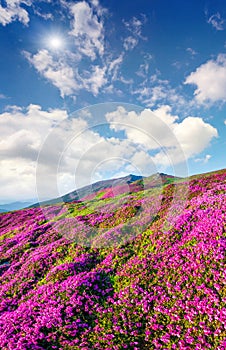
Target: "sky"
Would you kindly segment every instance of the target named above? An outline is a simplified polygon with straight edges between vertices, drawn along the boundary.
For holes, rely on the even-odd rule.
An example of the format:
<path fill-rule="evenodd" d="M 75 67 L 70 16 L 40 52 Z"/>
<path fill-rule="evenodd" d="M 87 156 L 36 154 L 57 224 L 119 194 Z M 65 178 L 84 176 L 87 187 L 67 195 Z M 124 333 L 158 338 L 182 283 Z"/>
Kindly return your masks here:
<path fill-rule="evenodd" d="M 0 185 L 1 191 L 0 204 L 18 200 L 40 200 L 57 196 L 102 179 L 121 176 L 131 173 L 147 176 L 157 172 L 164 172 L 179 176 L 185 176 L 225 168 L 226 124 L 226 4 L 224 0 L 191 0 L 187 1 L 143 0 L 123 1 L 101 0 L 67 1 L 62 0 L 0 0 Z"/>

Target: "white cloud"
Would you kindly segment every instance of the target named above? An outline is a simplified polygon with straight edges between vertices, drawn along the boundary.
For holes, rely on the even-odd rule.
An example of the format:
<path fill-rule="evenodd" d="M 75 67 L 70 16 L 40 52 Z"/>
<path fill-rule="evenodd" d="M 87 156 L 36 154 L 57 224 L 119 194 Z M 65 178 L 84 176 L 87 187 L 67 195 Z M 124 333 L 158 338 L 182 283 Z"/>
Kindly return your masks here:
<path fill-rule="evenodd" d="M 202 118 L 196 117 L 187 117 L 182 122 L 178 122 L 178 117 L 171 114 L 171 108 L 168 106 L 163 106 L 153 111 L 149 109 L 145 109 L 139 114 L 132 112 L 128 112 L 121 106 L 117 111 L 107 114 L 107 119 L 111 124 L 111 129 L 118 131 L 124 131 L 128 140 L 132 141 L 145 147 L 147 151 L 156 150 L 160 150 L 153 159 L 161 163 L 162 149 L 166 148 L 171 155 L 174 162 L 176 164 L 182 160 L 183 153 L 187 159 L 203 151 L 209 144 L 212 139 L 218 136 L 217 130 L 209 124 L 204 122 Z"/>
<path fill-rule="evenodd" d="M 124 39 L 123 47 L 124 47 L 126 51 L 132 50 L 136 47 L 138 43 L 138 39 L 131 36 L 129 36 Z"/>
<path fill-rule="evenodd" d="M 136 17 L 132 17 L 129 21 L 125 21 L 125 19 L 123 22 L 126 28 L 130 33 L 130 35 L 125 38 L 124 37 L 123 46 L 126 51 L 130 51 L 134 49 L 138 44 L 140 39 L 142 40 L 146 40 L 146 36 L 145 38 L 142 34 L 142 28 L 146 22 L 147 20 L 146 16 L 142 14 L 140 19 L 139 19 Z"/>
<path fill-rule="evenodd" d="M 114 59 L 107 63 L 108 71 L 108 75 L 111 76 L 111 80 L 114 81 L 118 79 L 119 77 L 119 70 L 121 65 L 123 61 L 124 56 L 125 55 L 121 54 L 115 59 Z"/>
<path fill-rule="evenodd" d="M 121 75 L 119 79 L 120 82 L 126 85 L 131 85 L 135 82 L 134 81 L 131 77 L 130 79 L 126 78 Z"/>
<path fill-rule="evenodd" d="M 221 16 L 219 12 L 216 12 L 218 13 L 212 15 L 212 16 L 208 18 L 207 22 L 213 26 L 213 29 L 214 27 L 217 31 L 221 31 L 224 30 L 224 22 L 225 22 L 223 18 Z"/>
<path fill-rule="evenodd" d="M 162 147 L 169 147 L 173 146 L 172 136 L 172 132 L 167 123 L 172 117 L 167 118 L 166 122 L 162 120 L 164 117 L 166 110 L 164 109 L 163 113 L 159 113 L 155 114 L 149 109 L 144 109 L 139 115 L 135 111 L 127 112 L 124 107 L 120 107 L 115 111 L 107 114 L 106 117 L 107 120 L 110 124 L 111 129 L 118 131 L 124 131 L 128 140 L 135 142 L 138 145 L 142 145 L 147 150 L 156 150 Z"/>
<path fill-rule="evenodd" d="M 146 16 L 142 14 L 140 19 L 139 19 L 136 17 L 131 17 L 133 18 L 128 21 L 126 21 L 124 20 L 123 22 L 128 31 L 129 31 L 134 35 L 136 36 L 144 39 L 144 37 L 142 35 L 142 29 L 143 25 L 147 22 L 147 20 Z"/>
<path fill-rule="evenodd" d="M 63 121 L 67 116 L 67 112 L 62 110 L 54 109 L 56 110 L 43 111 L 39 105 L 30 105 L 25 109 L 15 106 L 8 108 L 9 112 L 5 112 L 0 115 L 0 166 L 2 170 L 0 175 L 1 197 L 2 201 L 27 199 L 35 197 L 35 174 L 37 157 L 45 138 L 52 128 L 54 128 L 56 124 Z"/>
<path fill-rule="evenodd" d="M 106 176 L 116 177 L 127 169 L 134 169 L 141 174 L 148 175 L 152 172 L 157 172 L 158 167 L 167 165 L 170 161 L 175 165 L 183 161 L 183 151 L 187 158 L 192 157 L 203 151 L 213 138 L 217 136 L 217 131 L 211 125 L 204 122 L 201 118 L 189 117 L 180 122 L 177 116 L 173 115 L 169 106 L 163 106 L 152 113 L 149 109 L 142 110 L 138 113 L 134 111 L 129 112 L 123 107 L 119 107 L 113 112 L 106 114 L 104 120 L 99 121 L 103 128 L 110 127 L 112 131 L 112 135 L 108 137 L 104 136 L 106 130 L 98 130 L 93 124 L 92 109 L 80 111 L 74 118 L 69 118 L 66 111 L 57 109 L 44 111 L 37 105 L 29 105 L 26 109 L 14 106 L 0 116 L 0 165 L 3 170 L 0 175 L 1 196 L 2 200 L 28 199 L 35 196 L 35 183 L 37 183 L 38 195 L 43 199 L 49 197 L 55 197 L 87 184 L 91 183 Z M 118 136 L 118 131 L 124 132 L 126 137 Z"/>
<path fill-rule="evenodd" d="M 152 108 L 160 105 L 167 104 L 174 104 L 178 109 L 182 107 L 190 108 L 191 103 L 190 103 L 184 98 L 179 89 L 172 88 L 168 80 L 163 80 L 158 77 L 159 74 L 153 74 L 150 78 L 146 78 L 136 89 L 132 91 L 132 94 L 137 95 L 137 99 L 147 106 Z"/>
<path fill-rule="evenodd" d="M 83 84 L 83 88 L 84 88 L 88 91 L 89 91 L 95 96 L 97 96 L 99 92 L 100 89 L 107 83 L 106 72 L 106 67 L 101 67 L 97 65 L 92 67 L 92 71 L 90 73 L 89 71 L 89 76 L 85 78 L 86 77 L 82 78 Z"/>
<path fill-rule="evenodd" d="M 59 58 L 58 57 L 54 58 L 50 53 L 50 52 L 44 49 L 39 51 L 38 53 L 32 56 L 30 53 L 25 52 L 25 55 L 29 62 L 36 68 L 39 73 L 47 79 L 55 86 L 59 89 L 62 97 L 75 94 L 82 89 L 85 89 L 90 92 L 95 96 L 98 94 L 100 89 L 107 83 L 106 74 L 106 67 L 101 67 L 97 65 L 91 66 L 90 70 L 83 71 L 81 76 L 78 72 L 78 61 L 76 63 L 77 55 L 73 64 L 69 61 L 70 55 L 70 51 L 67 56 L 67 52 Z"/>
<path fill-rule="evenodd" d="M 148 54 L 144 55 L 144 62 L 141 64 L 140 65 L 138 71 L 135 73 L 139 76 L 143 78 L 147 78 L 147 77 L 149 70 L 150 62 L 152 58 L 152 55 L 151 54 Z"/>
<path fill-rule="evenodd" d="M 21 159 L 4 159 L 0 161 L 1 169 L 3 170 L 0 176 L 1 194 L 1 202 L 4 203 L 13 202 L 18 200 L 22 201 L 30 199 L 36 198 L 35 179 L 35 174 L 36 164 L 33 162 Z"/>
<path fill-rule="evenodd" d="M 175 126 L 174 131 L 175 135 L 181 146 L 187 158 L 189 158 L 196 154 L 200 153 L 208 146 L 210 142 L 213 138 L 218 136 L 218 133 L 216 129 L 208 123 L 204 122 L 202 118 L 196 117 L 186 117 L 182 122 Z"/>
<path fill-rule="evenodd" d="M 53 14 L 51 13 L 42 13 L 39 9 L 35 9 L 34 7 L 34 13 L 38 16 L 44 19 L 45 20 L 53 20 L 54 18 Z"/>
<path fill-rule="evenodd" d="M 98 56 L 96 55 L 103 56 L 104 52 L 104 30 L 102 14 L 103 12 L 99 6 L 97 1 L 92 1 L 95 6 L 91 6 L 85 1 L 81 1 L 75 4 L 70 5 L 70 11 L 74 18 L 72 25 L 72 29 L 70 33 L 75 39 L 75 44 L 80 53 L 91 58 L 93 60 Z M 96 12 L 96 8 L 100 10 Z M 95 8 L 96 14 L 93 12 Z"/>
<path fill-rule="evenodd" d="M 209 161 L 212 157 L 212 156 L 208 154 L 203 158 L 197 158 L 193 160 L 196 162 L 200 162 L 205 164 L 209 162 Z"/>
<path fill-rule="evenodd" d="M 19 163 L 27 161 L 29 166 L 29 162 L 36 162 L 42 144 L 49 132 L 60 122 L 67 118 L 67 112 L 62 110 L 55 110 L 43 111 L 39 105 L 29 105 L 26 110 L 13 108 L 10 112 L 6 112 L 0 115 L 0 132 L 1 136 L 0 139 L 1 161 L 8 161 L 11 159 L 15 161 L 15 167 L 19 161 Z"/>
<path fill-rule="evenodd" d="M 32 5 L 32 1 L 28 0 L 5 0 L 6 6 L 4 6 L 0 5 L 0 23 L 4 26 L 5 26 L 10 23 L 17 20 L 25 25 L 28 25 L 29 21 L 29 15 L 27 11 L 23 6 L 23 5 L 30 6 Z"/>
<path fill-rule="evenodd" d="M 205 156 L 204 163 L 207 163 L 212 157 L 213 156 L 208 154 Z"/>
<path fill-rule="evenodd" d="M 185 50 L 193 57 L 198 54 L 197 53 L 197 52 L 193 49 L 189 47 Z"/>
<path fill-rule="evenodd" d="M 11 152 L 13 147 L 17 142 L 13 139 L 19 135 L 18 140 L 21 139 L 20 141 L 27 145 L 27 142 L 20 136 L 22 132 L 23 134 L 32 141 L 28 143 L 32 148 L 35 144 L 40 146 L 46 134 L 53 125 L 67 118 L 67 112 L 58 109 L 46 111 L 43 111 L 39 105 L 30 104 L 26 109 L 16 106 L 8 107 L 8 111 L 1 114 L 0 122 L 0 126 L 1 140 L 0 142 L 1 150 L 5 152 L 7 151 Z"/>
<path fill-rule="evenodd" d="M 226 54 L 219 54 L 216 60 L 210 60 L 203 64 L 199 67 L 186 78 L 185 84 L 193 84 L 197 86 L 197 87 L 194 93 L 196 100 L 201 104 L 209 103 L 213 103 L 219 101 L 226 102 Z"/>
<path fill-rule="evenodd" d="M 153 105 L 158 101 L 166 99 L 169 95 L 169 90 L 163 85 L 158 85 L 160 86 L 155 86 L 151 88 L 149 92 L 149 96 L 151 95 L 150 101 L 149 104 Z"/>
<path fill-rule="evenodd" d="M 183 65 L 182 62 L 178 61 L 176 61 L 172 63 L 172 66 L 179 70 L 181 69 Z"/>
<path fill-rule="evenodd" d="M 75 99 L 77 95 L 82 89 L 96 96 L 102 91 L 107 92 L 121 94 L 121 91 L 112 84 L 117 80 L 122 82 L 123 78 L 120 73 L 120 67 L 124 58 L 124 54 L 122 53 L 116 57 L 108 52 L 104 52 L 104 17 L 106 12 L 105 8 L 101 7 L 98 0 L 89 1 L 81 1 L 74 3 L 61 0 L 61 5 L 72 15 L 71 26 L 71 30 L 69 33 L 74 39 L 75 46 L 69 46 L 63 50 L 57 50 L 51 49 L 51 37 L 46 38 L 46 49 L 40 49 L 37 53 L 26 52 L 22 52 L 31 65 L 36 69 L 39 74 L 50 82 L 54 86 L 59 89 L 61 97 L 70 96 Z M 133 18 L 134 26 L 139 28 L 139 23 Z M 59 35 L 63 43 L 65 39 Z M 38 11 L 35 7 L 33 11 Z M 135 29 L 138 33 L 140 29 Z"/>
<path fill-rule="evenodd" d="M 171 107 L 168 105 L 163 105 L 157 109 L 156 109 L 152 112 L 165 123 L 172 129 L 174 129 L 174 126 L 177 124 L 175 123 L 178 119 L 179 121 L 179 117 L 171 114 Z"/>
<path fill-rule="evenodd" d="M 47 50 L 43 49 L 43 50 L 38 51 L 38 53 L 32 56 L 30 53 L 26 52 L 24 53 L 29 62 L 36 68 L 38 72 L 50 81 L 55 86 L 60 90 L 62 97 L 73 94 L 74 91 L 79 89 L 79 86 L 75 76 L 75 74 L 71 66 L 67 64 L 67 62 L 62 58 L 55 61 L 53 57 Z"/>
<path fill-rule="evenodd" d="M 117 167 L 124 162 L 136 152 L 135 146 L 126 140 L 120 140 L 113 137 L 105 138 L 97 133 L 94 128 L 89 128 L 86 120 L 88 115 L 91 120 L 89 111 L 84 111 L 74 118 L 69 118 L 66 111 L 57 109 L 45 111 L 38 105 L 29 105 L 26 109 L 14 106 L 0 116 L 0 165 L 3 170 L 0 175 L 0 185 L 2 189 L 1 196 L 1 201 L 22 200 L 36 197 L 36 182 L 38 186 L 38 195 L 43 199 L 49 197 L 55 197 L 81 186 L 97 180 L 100 175 L 101 165 L 104 160 L 105 164 L 101 172 L 111 171 L 116 172 Z"/>
<path fill-rule="evenodd" d="M 115 96 L 123 96 L 123 94 L 122 90 L 121 90 L 117 88 L 112 84 L 111 84 L 107 86 L 103 89 L 103 92 L 109 94 L 113 94 L 114 96 L 114 100 L 115 98 Z"/>

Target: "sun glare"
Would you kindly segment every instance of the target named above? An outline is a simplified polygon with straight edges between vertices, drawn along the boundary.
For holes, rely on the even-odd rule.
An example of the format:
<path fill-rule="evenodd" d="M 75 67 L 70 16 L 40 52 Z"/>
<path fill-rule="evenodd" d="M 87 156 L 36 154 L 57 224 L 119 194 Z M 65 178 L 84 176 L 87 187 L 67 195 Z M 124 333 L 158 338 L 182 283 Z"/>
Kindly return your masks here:
<path fill-rule="evenodd" d="M 62 38 L 57 36 L 52 36 L 54 37 L 50 37 L 48 41 L 48 43 L 50 47 L 50 48 L 55 49 L 61 49 L 63 46 L 63 42 Z"/>

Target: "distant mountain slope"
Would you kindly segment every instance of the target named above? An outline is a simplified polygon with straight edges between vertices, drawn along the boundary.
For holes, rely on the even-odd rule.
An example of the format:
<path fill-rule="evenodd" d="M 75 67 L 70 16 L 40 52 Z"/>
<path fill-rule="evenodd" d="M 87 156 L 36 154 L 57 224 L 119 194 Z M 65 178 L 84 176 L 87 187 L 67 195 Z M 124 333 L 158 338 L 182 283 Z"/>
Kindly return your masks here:
<path fill-rule="evenodd" d="M 79 200 L 90 199 L 99 193 L 108 191 L 114 192 L 114 189 L 116 189 L 117 194 L 127 192 L 136 192 L 141 190 L 144 188 L 148 188 L 161 186 L 170 183 L 177 181 L 180 178 L 169 175 L 162 173 L 157 173 L 147 177 L 139 176 L 131 174 L 124 177 L 117 178 L 99 181 L 93 184 L 85 186 L 81 188 L 76 190 L 57 198 L 52 199 L 31 205 L 30 207 L 35 207 L 55 204 L 63 202 L 71 202 Z"/>
<path fill-rule="evenodd" d="M 130 174 L 124 177 L 123 177 L 105 180 L 99 181 L 93 184 L 85 186 L 81 188 L 64 195 L 61 197 L 56 198 L 41 202 L 42 203 L 36 203 L 29 207 L 34 207 L 46 205 L 54 204 L 62 202 L 71 202 L 73 201 L 82 199 L 92 194 L 94 194 L 107 188 L 109 188 L 119 186 L 123 184 L 127 184 L 129 185 L 134 182 L 138 180 L 142 180 L 143 178 L 142 176 L 132 175 L 134 174 Z"/>
<path fill-rule="evenodd" d="M 26 207 L 27 207 L 33 203 L 31 202 L 24 202 L 16 201 L 18 202 L 14 202 L 5 204 L 1 204 L 0 207 L 0 212 L 4 212 L 16 210 L 22 209 Z"/>

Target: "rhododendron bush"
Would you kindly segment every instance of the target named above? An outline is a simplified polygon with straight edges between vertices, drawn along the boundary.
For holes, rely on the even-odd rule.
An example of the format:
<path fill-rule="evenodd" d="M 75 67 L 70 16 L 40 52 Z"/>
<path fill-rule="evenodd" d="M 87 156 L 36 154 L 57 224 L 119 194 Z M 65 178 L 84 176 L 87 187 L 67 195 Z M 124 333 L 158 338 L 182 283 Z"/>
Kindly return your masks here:
<path fill-rule="evenodd" d="M 226 348 L 226 317 L 225 256 L 226 240 L 225 236 L 226 226 L 225 214 L 226 204 L 226 170 L 180 181 L 174 185 L 166 184 L 163 189 L 149 188 L 142 190 L 134 185 L 134 191 L 123 195 L 122 190 L 113 192 L 107 189 L 93 198 L 80 202 L 67 203 L 41 208 L 31 208 L 0 215 L 0 350 L 51 349 L 116 349 L 181 349 L 213 349 L 222 350 Z M 172 205 L 172 186 L 180 187 L 186 183 L 189 190 L 183 210 L 175 216 L 172 225 L 167 225 L 167 220 L 171 220 L 166 210 Z M 117 235 L 124 233 L 125 240 L 117 243 Z M 105 244 L 110 236 L 115 244 Z M 133 233 L 127 237 L 127 230 Z"/>

